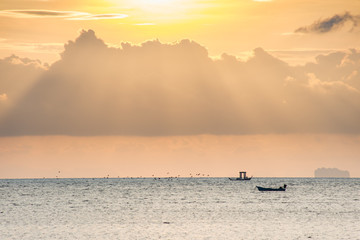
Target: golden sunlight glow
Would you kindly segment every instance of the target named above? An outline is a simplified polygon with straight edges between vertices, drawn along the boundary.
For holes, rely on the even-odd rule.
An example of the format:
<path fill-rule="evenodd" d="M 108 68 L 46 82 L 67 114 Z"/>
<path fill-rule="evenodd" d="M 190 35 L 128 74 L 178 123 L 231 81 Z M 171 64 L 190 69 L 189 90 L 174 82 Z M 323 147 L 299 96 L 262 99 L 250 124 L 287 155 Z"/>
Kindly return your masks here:
<path fill-rule="evenodd" d="M 140 19 L 146 22 L 164 22 L 168 23 L 174 20 L 184 19 L 188 18 L 187 14 L 192 11 L 198 8 L 197 1 L 199 0 L 125 0 L 121 2 L 114 0 L 109 0 L 116 5 L 123 8 L 125 6 L 131 11 L 129 14 L 130 16 L 139 20 Z"/>
<path fill-rule="evenodd" d="M 145 5 L 159 5 L 170 4 L 176 1 L 177 0 L 137 0 L 140 4 Z"/>
<path fill-rule="evenodd" d="M 145 12 L 159 12 L 164 11 L 170 9 L 181 8 L 181 4 L 185 3 L 183 1 L 175 0 L 128 0 L 126 1 L 127 5 L 134 7 L 138 9 L 142 9 Z"/>

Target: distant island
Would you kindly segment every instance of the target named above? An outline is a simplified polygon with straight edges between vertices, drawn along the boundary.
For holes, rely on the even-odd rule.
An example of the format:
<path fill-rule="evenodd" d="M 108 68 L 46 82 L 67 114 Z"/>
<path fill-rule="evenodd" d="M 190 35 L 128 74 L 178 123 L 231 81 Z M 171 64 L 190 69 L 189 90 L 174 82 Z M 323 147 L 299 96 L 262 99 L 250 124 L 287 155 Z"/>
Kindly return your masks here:
<path fill-rule="evenodd" d="M 336 168 L 319 168 L 315 170 L 314 173 L 315 178 L 326 178 L 328 177 L 333 178 L 349 178 L 350 176 L 350 175 L 349 171 L 345 170 L 341 170 Z"/>

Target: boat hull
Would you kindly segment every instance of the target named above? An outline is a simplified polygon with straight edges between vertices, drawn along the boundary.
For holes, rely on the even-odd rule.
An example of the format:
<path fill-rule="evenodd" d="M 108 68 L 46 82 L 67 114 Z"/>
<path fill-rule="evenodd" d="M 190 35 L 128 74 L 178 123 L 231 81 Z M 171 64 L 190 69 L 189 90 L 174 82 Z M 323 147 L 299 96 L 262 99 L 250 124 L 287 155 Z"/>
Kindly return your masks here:
<path fill-rule="evenodd" d="M 266 188 L 258 186 L 255 187 L 257 187 L 259 191 L 284 191 L 287 189 L 283 188 Z"/>
<path fill-rule="evenodd" d="M 244 181 L 251 180 L 251 176 L 250 178 L 228 178 L 232 181 Z"/>

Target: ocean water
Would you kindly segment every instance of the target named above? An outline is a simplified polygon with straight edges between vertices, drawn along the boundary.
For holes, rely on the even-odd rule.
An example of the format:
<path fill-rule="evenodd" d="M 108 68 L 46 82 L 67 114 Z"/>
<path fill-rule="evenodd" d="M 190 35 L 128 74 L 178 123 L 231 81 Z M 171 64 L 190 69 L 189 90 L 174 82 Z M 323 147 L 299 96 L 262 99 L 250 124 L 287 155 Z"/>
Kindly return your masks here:
<path fill-rule="evenodd" d="M 360 178 L 340 179 L 291 178 L 254 178 L 250 181 L 230 181 L 226 178 L 205 178 L 143 179 L 46 179 L 0 180 L 0 239 L 99 239 L 103 240 L 112 239 L 288 239 L 360 239 Z M 287 183 L 288 187 L 287 192 L 259 192 L 254 186 L 277 187 Z"/>

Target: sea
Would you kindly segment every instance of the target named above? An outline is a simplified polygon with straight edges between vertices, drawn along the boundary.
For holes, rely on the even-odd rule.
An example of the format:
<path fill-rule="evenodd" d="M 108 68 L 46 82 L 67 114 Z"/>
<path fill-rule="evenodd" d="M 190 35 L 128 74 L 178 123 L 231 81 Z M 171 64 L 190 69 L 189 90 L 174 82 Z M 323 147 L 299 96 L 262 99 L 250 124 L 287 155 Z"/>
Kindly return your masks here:
<path fill-rule="evenodd" d="M 329 239 L 333 240 L 348 239 L 355 240 L 360 238 L 360 178 L 254 178 L 249 181 L 231 181 L 227 178 L 88 178 L 84 179 L 0 179 L 0 240 L 15 239 L 28 240 L 45 239 L 97 239 L 101 240 L 124 239 L 284 239 Z M 283 192 L 259 192 L 255 186 L 270 187 L 277 187 L 287 184 L 287 190 Z"/>

